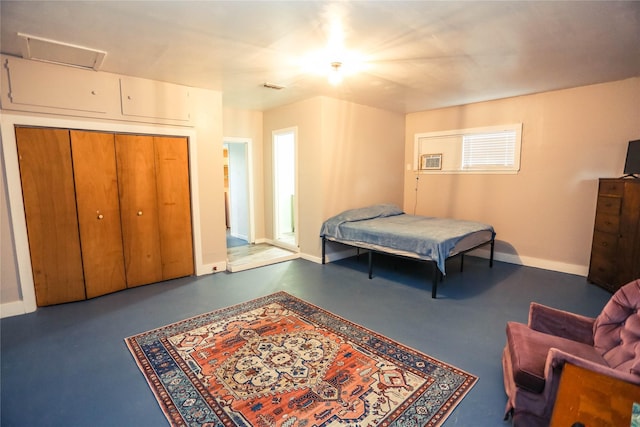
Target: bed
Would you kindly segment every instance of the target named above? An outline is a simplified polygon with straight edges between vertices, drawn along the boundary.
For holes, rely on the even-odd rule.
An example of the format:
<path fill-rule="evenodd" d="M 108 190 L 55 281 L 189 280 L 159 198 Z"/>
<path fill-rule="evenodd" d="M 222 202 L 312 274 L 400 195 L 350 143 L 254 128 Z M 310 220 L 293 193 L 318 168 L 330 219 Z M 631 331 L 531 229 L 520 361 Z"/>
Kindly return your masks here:
<path fill-rule="evenodd" d="M 322 241 L 322 263 L 325 264 L 327 241 L 337 242 L 369 251 L 369 278 L 372 278 L 373 253 L 376 252 L 433 263 L 432 297 L 436 299 L 438 282 L 446 273 L 446 260 L 455 256 L 461 256 L 461 272 L 463 268 L 465 253 L 486 245 L 490 245 L 489 267 L 493 266 L 495 235 L 494 228 L 490 225 L 472 221 L 411 215 L 405 213 L 393 204 L 381 204 L 362 208 L 348 210 L 328 219 L 323 223 L 320 234 Z"/>

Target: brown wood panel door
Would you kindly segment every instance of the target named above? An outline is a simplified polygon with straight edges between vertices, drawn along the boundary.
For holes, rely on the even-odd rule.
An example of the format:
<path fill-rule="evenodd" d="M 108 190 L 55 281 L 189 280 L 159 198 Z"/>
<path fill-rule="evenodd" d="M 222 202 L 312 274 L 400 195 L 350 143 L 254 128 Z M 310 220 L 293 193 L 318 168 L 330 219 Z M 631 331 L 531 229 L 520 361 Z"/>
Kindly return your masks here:
<path fill-rule="evenodd" d="M 157 203 L 154 146 L 153 137 L 149 136 L 117 134 L 115 138 L 122 230 L 127 286 L 130 287 L 162 281 L 162 272 Z"/>
<path fill-rule="evenodd" d="M 193 275 L 193 258 L 189 176 L 188 142 L 186 137 L 159 137 L 154 137 L 156 161 L 156 171 L 158 202 L 158 209 L 162 262 L 163 280 L 179 277 Z"/>
<path fill-rule="evenodd" d="M 125 289 L 126 285 L 118 191 L 115 151 L 115 134 L 83 131 L 70 131 L 79 226 L 87 297 L 91 298 Z"/>
<path fill-rule="evenodd" d="M 73 176 L 71 152 L 68 130 L 16 127 L 16 136 L 27 228 L 37 305 L 42 306 L 86 299 L 82 265 Z"/>

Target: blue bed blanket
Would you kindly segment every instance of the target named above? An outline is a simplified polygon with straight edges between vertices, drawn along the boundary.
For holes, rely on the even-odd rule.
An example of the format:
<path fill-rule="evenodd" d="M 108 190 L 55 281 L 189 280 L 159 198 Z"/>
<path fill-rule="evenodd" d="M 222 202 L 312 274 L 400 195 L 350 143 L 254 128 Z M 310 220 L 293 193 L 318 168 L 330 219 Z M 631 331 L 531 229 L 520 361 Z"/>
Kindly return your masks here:
<path fill-rule="evenodd" d="M 440 271 L 445 273 L 445 261 L 450 252 L 461 239 L 476 232 L 488 230 L 494 233 L 493 226 L 477 222 L 442 218 L 409 215 L 392 205 L 377 205 L 369 207 L 347 211 L 333 217 L 324 222 L 320 233 L 321 237 L 333 238 L 345 241 L 365 243 L 397 250 L 412 252 L 435 261 Z"/>

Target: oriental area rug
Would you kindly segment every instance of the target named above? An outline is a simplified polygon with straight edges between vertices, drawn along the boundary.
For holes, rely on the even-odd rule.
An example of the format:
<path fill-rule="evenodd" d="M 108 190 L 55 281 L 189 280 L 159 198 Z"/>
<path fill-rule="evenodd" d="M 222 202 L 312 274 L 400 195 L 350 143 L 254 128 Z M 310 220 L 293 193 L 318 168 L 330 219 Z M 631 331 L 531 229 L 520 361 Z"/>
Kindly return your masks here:
<path fill-rule="evenodd" d="M 440 426 L 477 381 L 477 377 L 403 345 L 284 292 L 271 295 L 195 317 L 131 337 L 124 340 L 172 426 L 243 426 L 266 427 L 357 426 L 362 427 L 384 426 Z"/>

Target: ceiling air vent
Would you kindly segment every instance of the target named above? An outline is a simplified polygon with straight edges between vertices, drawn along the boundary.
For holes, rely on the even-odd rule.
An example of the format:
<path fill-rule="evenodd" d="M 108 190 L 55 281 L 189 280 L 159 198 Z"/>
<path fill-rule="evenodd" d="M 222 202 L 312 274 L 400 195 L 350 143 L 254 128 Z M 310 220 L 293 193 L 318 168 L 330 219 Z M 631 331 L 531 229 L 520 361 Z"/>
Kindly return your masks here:
<path fill-rule="evenodd" d="M 273 83 L 265 82 L 263 85 L 263 87 L 276 90 L 281 90 L 285 88 L 285 86 L 278 85 Z"/>
<path fill-rule="evenodd" d="M 88 69 L 99 70 L 103 63 L 106 52 L 94 49 L 53 40 L 39 37 L 22 33 L 17 34 L 22 40 L 22 54 L 23 58 L 73 66 Z"/>

